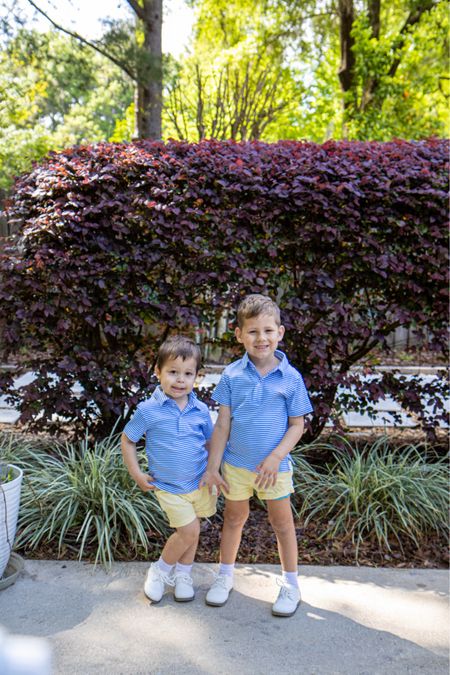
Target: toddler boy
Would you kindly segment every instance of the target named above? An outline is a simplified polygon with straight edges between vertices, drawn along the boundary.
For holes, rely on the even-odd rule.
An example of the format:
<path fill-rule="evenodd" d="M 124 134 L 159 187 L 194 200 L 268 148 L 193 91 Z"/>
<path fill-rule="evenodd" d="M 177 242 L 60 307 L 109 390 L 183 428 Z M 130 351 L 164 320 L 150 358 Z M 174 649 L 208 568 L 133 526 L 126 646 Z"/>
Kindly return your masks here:
<path fill-rule="evenodd" d="M 150 398 L 139 404 L 134 415 L 125 427 L 122 437 L 122 454 L 129 473 L 143 491 L 153 490 L 175 533 L 169 537 L 157 562 L 151 564 L 144 586 L 145 595 L 155 603 L 161 600 L 166 584 L 174 586 L 174 597 L 176 601 L 185 602 L 195 599 L 191 571 L 198 544 L 201 517 L 209 517 L 216 512 L 216 497 L 211 495 L 206 487 L 199 488 L 199 482 L 206 468 L 208 455 L 206 444 L 212 433 L 212 423 L 207 406 L 192 391 L 201 360 L 200 350 L 193 340 L 182 336 L 174 336 L 166 340 L 159 349 L 155 371 L 160 383 Z M 149 474 L 142 472 L 137 461 L 136 442 L 145 434 Z"/>

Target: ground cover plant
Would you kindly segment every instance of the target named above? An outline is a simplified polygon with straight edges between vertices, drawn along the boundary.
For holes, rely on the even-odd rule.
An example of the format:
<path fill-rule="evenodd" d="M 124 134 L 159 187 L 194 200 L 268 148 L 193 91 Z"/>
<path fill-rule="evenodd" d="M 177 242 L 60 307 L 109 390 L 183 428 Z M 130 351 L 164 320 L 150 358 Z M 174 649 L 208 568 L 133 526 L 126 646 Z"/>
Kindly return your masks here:
<path fill-rule="evenodd" d="M 99 442 L 92 442 L 87 438 L 77 443 L 61 442 L 48 440 L 39 442 L 25 441 L 19 436 L 0 432 L 0 458 L 4 461 L 14 461 L 24 470 L 24 474 L 16 546 L 32 549 L 50 545 L 55 555 L 59 556 L 71 549 L 79 559 L 87 556 L 107 567 L 121 552 L 131 559 L 138 554 L 145 555 L 149 548 L 149 533 L 167 534 L 167 525 L 154 494 L 143 494 L 130 477 L 122 459 L 119 435 L 113 434 Z"/>
<path fill-rule="evenodd" d="M 411 540 L 417 547 L 426 534 L 433 533 L 448 537 L 448 484 L 449 476 L 448 457 L 440 457 L 433 453 L 427 455 L 426 445 L 408 445 L 393 449 L 387 437 L 382 436 L 375 441 L 357 448 L 345 438 L 338 438 L 331 442 L 319 440 L 314 446 L 314 452 L 332 452 L 333 460 L 324 467 L 317 468 L 305 459 L 301 452 L 294 453 L 294 483 L 297 496 L 298 516 L 306 525 L 318 519 L 327 524 L 321 536 L 333 538 L 338 535 L 347 537 L 355 547 L 355 554 L 358 558 L 360 545 L 367 539 L 373 538 L 380 548 L 390 552 L 393 541 L 402 546 L 402 541 Z"/>
<path fill-rule="evenodd" d="M 296 494 L 293 499 L 301 564 L 349 564 L 429 566 L 439 567 L 448 564 L 447 529 L 448 493 L 448 465 L 446 460 L 423 446 L 408 445 L 394 449 L 390 441 L 381 438 L 364 446 L 345 439 L 319 440 L 294 452 Z M 167 536 L 168 527 L 153 495 L 142 493 L 129 477 L 121 459 L 118 437 L 113 435 L 98 443 L 61 444 L 47 437 L 38 446 L 35 440 L 24 440 L 23 435 L 4 432 L 0 434 L 0 461 L 12 461 L 25 470 L 16 548 L 28 557 L 83 559 L 108 565 L 114 560 L 157 560 Z M 269 525 L 263 505 L 253 500 L 250 518 L 244 530 L 238 563 L 278 563 L 275 536 Z M 219 500 L 218 514 L 203 523 L 197 561 L 210 562 L 218 560 L 223 501 Z M 317 457 L 328 458 L 326 463 L 317 463 Z"/>
<path fill-rule="evenodd" d="M 394 373 L 376 374 L 365 384 L 351 368 L 375 349 L 385 349 L 387 336 L 398 326 L 412 327 L 429 351 L 441 357 L 446 354 L 447 300 L 447 141 L 435 139 L 415 142 L 328 142 L 322 145 L 288 141 L 271 144 L 206 141 L 197 144 L 140 142 L 79 147 L 54 155 L 18 181 L 8 211 L 11 225 L 18 228 L 17 238 L 0 258 L 1 356 L 36 374 L 34 380 L 17 391 L 11 370 L 0 374 L 0 389 L 21 412 L 21 421 L 52 431 L 70 423 L 73 434 L 89 432 L 101 438 L 156 385 L 151 373 L 156 347 L 171 330 L 205 331 L 248 292 L 267 292 L 279 301 L 287 329 L 284 347 L 294 365 L 302 372 L 314 402 L 314 415 L 308 420 L 305 443 L 317 437 L 330 417 L 337 423 L 343 410 L 356 404 L 362 412 L 390 393 L 430 435 L 446 416 L 443 402 L 448 390 L 444 374 L 426 383 Z M 355 396 L 337 398 L 338 386 L 354 385 Z M 232 351 L 232 334 L 229 329 L 216 342 Z"/>

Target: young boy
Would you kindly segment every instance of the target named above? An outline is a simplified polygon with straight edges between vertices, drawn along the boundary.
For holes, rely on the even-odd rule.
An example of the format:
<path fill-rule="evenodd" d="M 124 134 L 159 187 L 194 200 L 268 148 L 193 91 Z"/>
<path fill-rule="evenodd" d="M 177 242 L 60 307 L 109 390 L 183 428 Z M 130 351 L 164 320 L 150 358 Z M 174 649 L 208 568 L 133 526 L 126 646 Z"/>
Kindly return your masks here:
<path fill-rule="evenodd" d="M 216 497 L 211 495 L 206 487 L 199 488 L 200 479 L 205 471 L 208 454 L 206 446 L 212 432 L 212 423 L 207 406 L 198 400 L 192 390 L 200 364 L 201 356 L 199 348 L 192 340 L 182 336 L 174 336 L 166 340 L 159 348 L 155 373 L 160 383 L 150 398 L 139 404 L 134 415 L 125 427 L 122 437 L 122 454 L 129 473 L 143 491 L 153 490 L 172 527 L 177 529 L 166 542 L 159 560 L 151 564 L 144 586 L 144 592 L 155 604 L 161 600 L 166 584 L 174 586 L 175 601 L 184 602 L 194 600 L 194 594 L 191 570 L 199 539 L 200 518 L 212 516 L 216 510 Z M 137 462 L 136 443 L 145 433 L 149 475 L 142 472 Z"/>
<path fill-rule="evenodd" d="M 226 503 L 220 550 L 220 568 L 215 581 L 206 596 L 206 603 L 213 606 L 224 606 L 233 587 L 233 572 L 243 527 L 249 513 L 249 499 L 255 490 L 260 499 L 267 500 L 268 517 L 276 535 L 283 574 L 278 598 L 271 609 L 275 616 L 290 616 L 294 614 L 301 600 L 297 577 L 298 555 L 296 535 L 289 495 L 293 492 L 291 463 L 289 453 L 301 438 L 304 427 L 304 415 L 313 411 L 301 374 L 289 364 L 285 355 L 276 348 L 284 336 L 284 328 L 281 324 L 279 307 L 268 297 L 256 294 L 246 297 L 238 308 L 235 335 L 246 351 L 244 357 L 227 366 L 212 396 L 220 405 L 218 419 L 213 433 L 207 470 L 200 484 L 208 486 L 210 490 L 215 486 L 225 492 Z M 218 473 L 223 457 L 222 476 Z"/>

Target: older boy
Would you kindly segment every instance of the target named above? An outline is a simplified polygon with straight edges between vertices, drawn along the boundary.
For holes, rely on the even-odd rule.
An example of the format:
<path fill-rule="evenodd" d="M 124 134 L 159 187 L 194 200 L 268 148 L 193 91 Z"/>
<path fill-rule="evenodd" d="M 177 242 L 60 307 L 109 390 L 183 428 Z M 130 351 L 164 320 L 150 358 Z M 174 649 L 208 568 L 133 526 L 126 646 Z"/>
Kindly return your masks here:
<path fill-rule="evenodd" d="M 166 340 L 159 349 L 155 371 L 160 383 L 150 398 L 138 405 L 135 414 L 125 427 L 122 437 L 122 454 L 130 474 L 143 491 L 153 490 L 172 527 L 177 529 L 166 542 L 159 560 L 150 566 L 144 586 L 145 595 L 155 603 L 161 601 L 166 585 L 175 586 L 174 597 L 178 602 L 186 602 L 194 599 L 194 594 L 191 570 L 199 539 L 200 525 L 199 518 L 212 516 L 216 510 L 216 497 L 212 496 L 206 487 L 199 488 L 199 482 L 206 468 L 208 454 L 206 446 L 212 432 L 212 422 L 206 405 L 198 399 L 192 390 L 200 364 L 201 357 L 199 348 L 191 339 L 181 336 L 174 336 Z M 146 449 L 149 466 L 149 474 L 144 473 L 137 462 L 136 443 L 144 434 L 146 438 Z"/>
<path fill-rule="evenodd" d="M 276 348 L 284 336 L 284 328 L 281 324 L 279 307 L 268 297 L 255 294 L 245 298 L 238 307 L 235 335 L 246 351 L 243 357 L 226 368 L 212 396 L 220 405 L 218 419 L 212 436 L 208 465 L 200 485 L 206 485 L 211 491 L 214 486 L 225 491 L 226 503 L 221 541 L 219 572 L 206 597 L 206 603 L 213 606 L 223 606 L 233 586 L 233 572 L 243 527 L 249 515 L 249 499 L 255 490 L 259 498 L 267 500 L 268 517 L 276 535 L 282 570 L 281 587 L 278 598 L 271 609 L 275 616 L 290 616 L 294 614 L 301 600 L 297 577 L 298 555 L 296 535 L 289 495 L 293 492 L 291 463 L 289 453 L 301 438 L 304 428 L 304 415 L 313 411 L 301 374 L 289 364 L 285 355 Z M 219 472 L 223 456 L 222 479 Z"/>

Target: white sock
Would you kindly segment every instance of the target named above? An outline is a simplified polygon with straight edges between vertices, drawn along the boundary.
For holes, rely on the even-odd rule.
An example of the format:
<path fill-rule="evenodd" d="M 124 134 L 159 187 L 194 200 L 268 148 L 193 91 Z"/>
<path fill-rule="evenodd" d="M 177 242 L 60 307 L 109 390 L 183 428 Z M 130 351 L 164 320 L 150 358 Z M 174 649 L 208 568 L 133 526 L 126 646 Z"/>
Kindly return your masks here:
<path fill-rule="evenodd" d="M 173 566 L 168 564 L 164 561 L 162 557 L 161 556 L 157 562 L 157 564 L 160 569 L 164 574 L 169 575 L 172 570 Z"/>
<path fill-rule="evenodd" d="M 226 564 L 220 563 L 219 570 L 219 575 L 224 575 L 233 578 L 234 570 L 234 564 Z"/>
<path fill-rule="evenodd" d="M 191 575 L 192 564 L 187 565 L 176 562 L 175 574 L 179 573 L 180 574 L 185 574 L 189 576 Z"/>
<path fill-rule="evenodd" d="M 297 588 L 299 587 L 298 580 L 298 573 L 296 572 L 287 572 L 283 570 L 282 573 L 282 577 L 284 582 L 288 584 Z"/>

